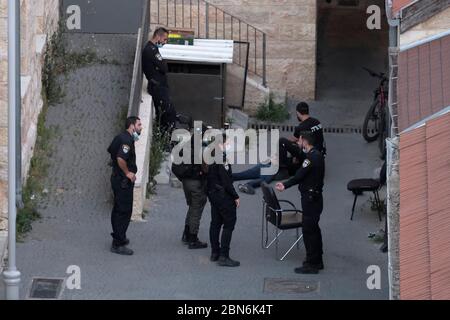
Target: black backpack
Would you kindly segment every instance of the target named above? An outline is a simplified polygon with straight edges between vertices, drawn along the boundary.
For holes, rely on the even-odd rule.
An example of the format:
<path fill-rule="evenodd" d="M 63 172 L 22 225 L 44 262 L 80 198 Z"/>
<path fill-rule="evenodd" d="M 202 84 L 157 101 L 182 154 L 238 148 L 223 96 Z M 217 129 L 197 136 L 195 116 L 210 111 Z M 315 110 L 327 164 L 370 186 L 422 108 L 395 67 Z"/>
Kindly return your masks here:
<path fill-rule="evenodd" d="M 186 178 L 189 178 L 191 173 L 191 165 L 183 164 L 172 164 L 172 173 L 181 181 Z"/>

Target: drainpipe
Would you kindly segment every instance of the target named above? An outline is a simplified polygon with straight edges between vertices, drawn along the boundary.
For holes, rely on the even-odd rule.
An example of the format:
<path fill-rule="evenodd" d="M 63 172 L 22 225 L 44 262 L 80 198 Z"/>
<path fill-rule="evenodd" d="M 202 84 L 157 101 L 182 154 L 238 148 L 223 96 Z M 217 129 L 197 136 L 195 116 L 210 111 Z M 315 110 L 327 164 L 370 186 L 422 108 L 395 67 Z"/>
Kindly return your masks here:
<path fill-rule="evenodd" d="M 399 142 L 397 105 L 398 97 L 396 96 L 397 92 L 398 62 L 399 33 L 400 19 L 394 15 L 392 3 L 392 0 L 386 0 L 386 11 L 390 30 L 389 31 L 390 88 L 389 101 L 389 111 L 391 122 L 391 134 L 387 141 L 387 230 L 388 238 L 388 266 L 389 288 L 389 296 L 390 300 L 400 300 L 400 268 L 399 251 L 400 221 L 399 217 L 400 211 L 400 196 L 399 161 Z"/>
<path fill-rule="evenodd" d="M 18 41 L 16 41 L 16 51 L 17 55 L 16 64 L 16 74 L 15 72 L 16 80 L 16 137 L 16 199 L 17 207 L 21 210 L 24 206 L 22 196 L 22 151 L 21 142 L 22 138 L 21 129 L 21 70 L 20 66 L 21 62 L 21 44 L 20 27 L 21 23 L 20 14 L 20 1 L 16 1 L 16 10 L 17 14 L 16 19 L 16 34 Z"/>
<path fill-rule="evenodd" d="M 19 288 L 21 280 L 21 273 L 17 270 L 16 263 L 16 218 L 17 214 L 16 201 L 16 128 L 16 89 L 16 74 L 17 60 L 19 60 L 16 43 L 20 40 L 16 31 L 16 22 L 20 11 L 17 10 L 17 4 L 20 0 L 8 0 L 8 106 L 8 198 L 8 263 L 7 268 L 3 274 L 6 290 L 6 300 L 19 300 Z"/>

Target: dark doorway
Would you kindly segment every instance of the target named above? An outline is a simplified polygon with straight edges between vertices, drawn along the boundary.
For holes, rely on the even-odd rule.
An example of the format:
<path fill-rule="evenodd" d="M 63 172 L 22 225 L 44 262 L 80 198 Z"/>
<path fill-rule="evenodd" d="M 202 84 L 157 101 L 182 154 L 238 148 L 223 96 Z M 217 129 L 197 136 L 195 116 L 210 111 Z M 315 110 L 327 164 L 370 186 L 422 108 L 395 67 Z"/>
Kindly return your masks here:
<path fill-rule="evenodd" d="M 373 92 L 378 84 L 377 80 L 371 77 L 361 67 L 366 67 L 378 72 L 388 72 L 388 61 L 389 30 L 386 17 L 384 0 L 318 0 L 317 35 L 317 74 L 316 97 L 318 101 L 323 101 L 332 106 L 331 116 L 345 119 L 344 123 L 338 120 L 336 124 L 354 126 L 361 124 L 366 112 L 369 107 Z M 381 10 L 381 30 L 368 30 L 367 21 L 370 16 L 367 12 L 367 8 L 372 5 L 377 5 Z"/>

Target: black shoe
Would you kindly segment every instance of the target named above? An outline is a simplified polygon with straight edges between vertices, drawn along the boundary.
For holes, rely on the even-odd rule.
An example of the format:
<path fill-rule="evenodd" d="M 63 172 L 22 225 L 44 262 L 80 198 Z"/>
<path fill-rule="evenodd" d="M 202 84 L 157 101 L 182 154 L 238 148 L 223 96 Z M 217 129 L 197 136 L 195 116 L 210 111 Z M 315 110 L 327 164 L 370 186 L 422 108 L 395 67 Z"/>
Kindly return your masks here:
<path fill-rule="evenodd" d="M 118 242 L 120 241 L 113 240 L 112 245 L 113 247 L 117 247 L 126 246 L 130 244 L 130 240 L 126 238 L 123 242 Z"/>
<path fill-rule="evenodd" d="M 125 246 L 122 246 L 118 247 L 112 246 L 111 248 L 111 252 L 116 254 L 130 256 L 134 254 L 133 250 L 130 249 Z"/>
<path fill-rule="evenodd" d="M 111 235 L 113 238 L 112 246 L 118 247 L 121 246 L 125 246 L 130 244 L 130 241 L 127 237 L 123 243 L 116 240 L 115 241 L 114 234 L 115 233 L 111 233 Z"/>
<path fill-rule="evenodd" d="M 194 242 L 190 242 L 188 248 L 192 250 L 199 249 L 203 249 L 208 248 L 208 244 L 202 242 L 198 240 Z"/>
<path fill-rule="evenodd" d="M 240 266 L 240 262 L 239 261 L 235 261 L 228 257 L 220 256 L 218 260 L 218 265 L 224 267 L 238 267 Z"/>
<path fill-rule="evenodd" d="M 303 266 L 306 267 L 306 266 L 310 266 L 319 270 L 324 270 L 324 266 L 323 262 L 317 263 L 318 264 L 307 262 L 309 261 L 305 261 L 304 263 L 303 261 Z"/>
<path fill-rule="evenodd" d="M 238 187 L 239 191 L 243 193 L 251 195 L 255 195 L 256 193 L 254 188 L 248 184 L 240 184 Z"/>
<path fill-rule="evenodd" d="M 204 249 L 208 247 L 207 243 L 204 243 L 199 240 L 197 234 L 189 234 L 189 249 Z"/>
<path fill-rule="evenodd" d="M 219 260 L 219 256 L 221 256 L 217 253 L 212 253 L 210 259 L 211 262 L 217 262 Z"/>
<path fill-rule="evenodd" d="M 310 265 L 303 265 L 305 266 L 301 267 L 295 269 L 295 273 L 300 274 L 317 274 L 319 273 L 319 269 Z"/>
<path fill-rule="evenodd" d="M 182 241 L 184 245 L 188 245 L 189 243 L 189 227 L 190 226 L 186 225 L 182 236 Z"/>

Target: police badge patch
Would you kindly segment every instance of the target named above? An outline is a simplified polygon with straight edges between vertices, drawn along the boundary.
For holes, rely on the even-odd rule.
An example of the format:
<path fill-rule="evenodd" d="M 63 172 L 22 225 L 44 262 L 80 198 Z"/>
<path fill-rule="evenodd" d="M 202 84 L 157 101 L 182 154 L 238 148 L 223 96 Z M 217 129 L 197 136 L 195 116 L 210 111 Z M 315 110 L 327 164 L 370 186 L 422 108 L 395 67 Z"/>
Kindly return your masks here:
<path fill-rule="evenodd" d="M 163 59 L 161 55 L 161 54 L 158 53 L 156 56 L 157 59 L 161 61 L 163 60 Z"/>
<path fill-rule="evenodd" d="M 311 164 L 310 160 L 306 159 L 303 163 L 303 168 L 306 168 L 310 166 Z"/>
<path fill-rule="evenodd" d="M 123 145 L 122 149 L 124 153 L 124 154 L 128 154 L 131 148 L 127 145 Z"/>

